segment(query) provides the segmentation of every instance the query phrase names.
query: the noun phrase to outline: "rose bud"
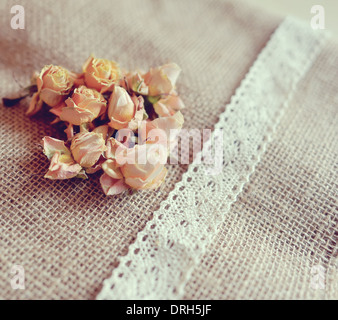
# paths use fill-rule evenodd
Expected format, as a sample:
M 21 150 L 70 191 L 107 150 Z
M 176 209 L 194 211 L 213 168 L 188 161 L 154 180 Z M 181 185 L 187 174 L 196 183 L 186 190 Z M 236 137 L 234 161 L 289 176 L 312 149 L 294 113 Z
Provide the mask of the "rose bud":
M 62 121 L 66 121 L 74 125 L 80 125 L 87 122 L 91 122 L 98 117 L 104 113 L 106 109 L 106 101 L 100 93 L 94 89 L 90 89 L 84 86 L 75 89 L 71 98 L 69 98 L 65 101 L 66 107 L 62 108 L 60 116 L 59 116 Z
M 70 151 L 65 145 L 63 141 L 49 137 L 43 137 L 43 146 L 45 154 L 51 162 L 47 173 L 44 178 L 46 178 L 54 180 L 58 179 L 62 180 L 77 177 L 87 178 L 81 166 L 75 162 L 71 155 Z
M 108 116 L 110 120 L 109 126 L 117 130 L 124 128 L 128 128 L 129 124 L 134 118 L 138 110 L 143 108 L 143 104 L 139 106 L 139 101 L 137 101 L 137 107 L 136 105 L 128 93 L 125 89 L 119 86 L 115 86 L 112 94 L 109 100 L 108 105 Z M 141 112 L 143 117 L 143 110 Z M 134 128 L 135 130 L 137 126 Z
M 49 65 L 44 67 L 41 72 L 37 79 L 38 93 L 42 101 L 51 107 L 54 107 L 62 102 L 66 97 L 69 93 L 73 85 L 73 78 L 68 70 L 58 66 Z
M 120 75 L 120 70 L 118 65 L 116 62 L 104 59 L 97 59 L 92 56 L 91 55 L 85 63 L 83 67 L 84 77 L 87 87 L 95 89 L 100 92 L 103 93 L 112 89 L 115 83 L 115 82 L 119 81 Z
M 174 115 L 176 112 L 184 108 L 185 107 L 183 102 L 181 99 L 178 95 L 174 93 L 175 94 L 170 94 L 159 100 L 153 105 L 155 112 L 161 117 L 166 117 Z
M 167 157 L 166 153 L 162 154 L 157 148 L 153 148 L 155 145 L 148 145 L 137 145 L 131 150 L 117 154 L 116 155 L 116 162 L 119 166 L 123 160 L 128 159 L 120 168 L 125 180 L 124 180 L 126 184 L 135 189 L 141 190 L 146 189 L 154 189 L 160 186 L 166 177 L 167 171 L 164 166 Z M 122 154 L 124 153 L 128 153 L 128 155 Z M 130 161 L 132 159 L 135 161 Z
M 165 95 L 170 93 L 174 90 L 177 79 L 181 71 L 178 65 L 174 63 L 170 63 L 156 68 L 152 68 L 145 76 L 145 82 L 149 89 L 149 95 L 152 96 Z
M 74 159 L 78 163 L 84 168 L 88 168 L 94 166 L 99 159 L 102 154 L 106 151 L 105 140 L 101 133 L 91 132 L 81 132 L 76 134 L 72 140 L 70 149 Z

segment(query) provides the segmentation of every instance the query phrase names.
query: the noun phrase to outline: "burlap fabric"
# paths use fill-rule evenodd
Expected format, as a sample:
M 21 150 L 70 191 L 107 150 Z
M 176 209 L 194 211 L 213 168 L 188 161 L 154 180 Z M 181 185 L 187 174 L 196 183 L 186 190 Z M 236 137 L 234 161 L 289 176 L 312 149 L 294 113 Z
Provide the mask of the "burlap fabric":
M 229 298 L 337 298 L 337 264 L 336 237 L 337 224 L 336 191 L 337 171 L 335 160 L 337 156 L 337 88 L 335 84 L 338 62 L 336 44 L 331 43 L 324 51 L 301 84 L 274 138 L 245 191 L 233 207 L 228 217 L 200 265 L 193 274 L 186 288 L 186 298 L 224 299 Z M 125 68 L 147 68 L 173 60 L 184 69 L 178 84 L 179 91 L 187 106 L 184 112 L 186 128 L 212 128 L 232 95 L 281 19 L 260 12 L 244 3 L 221 1 L 80 1 L 21 1 L 25 9 L 26 30 L 12 30 L 10 26 L 10 8 L 16 3 L 12 0 L 1 3 L 1 17 L 0 96 L 7 95 L 26 85 L 33 71 L 39 70 L 46 64 L 58 64 L 78 72 L 89 54 L 116 60 Z M 108 198 L 103 195 L 96 175 L 85 181 L 51 181 L 43 179 L 48 163 L 39 146 L 40 140 L 45 135 L 58 136 L 57 128 L 49 126 L 50 118 L 41 115 L 29 121 L 24 113 L 24 101 L 20 107 L 9 109 L 0 106 L 1 120 L 0 205 L 2 209 L 0 223 L 0 297 L 7 299 L 93 299 L 100 290 L 103 281 L 118 264 L 118 258 L 126 253 L 129 246 L 186 170 L 187 165 L 172 165 L 164 187 L 158 192 L 144 192 Z M 10 284 L 12 265 L 22 265 L 25 270 L 25 290 L 13 290 Z M 325 289 L 320 290 L 311 288 L 312 270 L 317 264 L 325 268 Z

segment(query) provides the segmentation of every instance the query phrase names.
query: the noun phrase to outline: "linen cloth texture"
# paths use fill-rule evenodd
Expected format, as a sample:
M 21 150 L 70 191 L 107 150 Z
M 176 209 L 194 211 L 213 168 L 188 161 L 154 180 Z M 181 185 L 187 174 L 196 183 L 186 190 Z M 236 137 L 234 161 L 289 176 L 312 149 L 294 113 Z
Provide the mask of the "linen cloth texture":
M 337 298 L 337 184 L 337 86 L 338 56 L 336 43 L 332 42 L 324 50 L 299 87 L 273 139 L 245 190 L 233 206 L 198 268 L 194 272 L 185 289 L 185 299 L 264 298 Z M 185 103 L 185 128 L 212 128 L 241 81 L 279 23 L 281 18 L 265 14 L 239 1 L 88 1 L 21 1 L 25 9 L 26 26 L 25 30 L 12 30 L 10 26 L 10 10 L 16 1 L 5 1 L 0 4 L 1 18 L 0 96 L 6 96 L 26 85 L 33 72 L 48 64 L 61 65 L 78 73 L 90 52 L 99 57 L 117 60 L 126 69 L 147 68 L 173 61 L 180 65 L 183 71 L 178 81 L 178 90 Z M 49 166 L 39 144 L 43 135 L 58 137 L 58 130 L 50 126 L 51 117 L 37 116 L 30 121 L 25 115 L 25 100 L 20 107 L 8 109 L 1 106 L 0 197 L 1 216 L 0 221 L 0 297 L 6 299 L 93 299 L 101 289 L 102 283 L 118 265 L 120 257 L 126 254 L 131 244 L 187 169 L 188 165 L 170 165 L 167 179 L 162 190 L 106 198 L 98 185 L 98 175 L 86 180 L 52 181 L 42 178 Z M 25 270 L 25 290 L 13 290 L 9 282 L 13 276 L 10 272 L 13 265 L 22 265 Z M 313 288 L 313 267 L 319 265 L 325 269 L 325 289 Z

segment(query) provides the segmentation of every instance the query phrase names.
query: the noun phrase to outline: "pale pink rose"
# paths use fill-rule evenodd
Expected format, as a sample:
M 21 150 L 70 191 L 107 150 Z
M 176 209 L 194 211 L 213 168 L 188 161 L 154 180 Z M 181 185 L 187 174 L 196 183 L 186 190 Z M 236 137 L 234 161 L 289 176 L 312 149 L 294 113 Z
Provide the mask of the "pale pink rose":
M 167 152 L 162 148 L 156 148 L 160 145 L 136 145 L 132 148 L 128 148 L 113 138 L 107 140 L 107 147 L 106 158 L 109 158 L 105 163 L 104 172 L 113 179 L 121 179 L 120 173 L 122 173 L 125 184 L 135 189 L 154 189 L 161 185 L 165 178 L 167 171 L 164 166 L 167 158 Z
M 77 88 L 81 86 L 85 86 L 84 73 L 77 74 L 72 72 L 70 72 L 70 74 L 74 82 L 74 87 Z
M 109 176 L 114 179 L 123 179 L 123 175 L 122 175 L 121 171 L 116 162 L 116 160 L 112 159 L 108 159 L 102 164 L 102 168 L 105 173 Z
M 68 179 L 76 177 L 80 177 L 85 178 L 86 176 L 81 166 L 75 162 L 71 155 L 70 151 L 65 145 L 63 141 L 49 137 L 43 137 L 43 143 L 44 153 L 51 162 L 48 171 L 45 176 L 45 178 L 56 180 L 61 180 Z
M 129 186 L 136 190 L 154 189 L 160 186 L 166 177 L 167 171 L 164 165 L 167 154 L 161 155 L 159 150 L 152 145 L 136 145 L 134 148 L 125 150 L 116 154 L 116 165 L 119 166 L 124 178 L 124 182 Z
M 89 174 L 93 174 L 102 169 L 102 166 L 105 161 L 105 160 L 104 156 L 106 151 L 102 154 L 103 156 L 104 157 L 100 157 L 98 161 L 91 167 L 86 167 L 85 171 Z M 108 135 L 108 131 L 109 129 L 108 125 L 102 125 L 100 126 L 95 128 L 91 131 L 93 132 L 101 135 L 104 140 L 106 141 Z M 88 130 L 84 130 L 81 132 L 88 132 Z
M 104 172 L 100 179 L 101 185 L 106 195 L 111 195 L 120 193 L 128 189 L 129 187 L 124 183 L 124 179 L 122 173 L 120 169 L 117 165 L 116 160 L 112 159 L 109 159 L 102 163 L 102 168 Z
M 157 118 L 151 121 L 144 121 L 140 127 L 139 133 L 139 143 L 142 144 L 146 143 L 148 144 L 155 143 L 159 143 L 165 145 L 169 147 L 176 142 L 177 137 L 184 123 L 184 118 L 181 112 L 179 111 L 172 116 L 164 117 Z
M 145 82 L 149 89 L 148 95 L 150 96 L 166 95 L 170 93 L 174 90 L 177 79 L 181 71 L 180 67 L 174 63 L 170 63 L 156 68 L 151 68 L 149 72 L 144 76 Z
M 98 117 L 104 113 L 106 109 L 106 101 L 102 95 L 94 89 L 92 89 L 82 86 L 74 90 L 72 97 L 65 100 L 66 106 L 62 108 L 59 116 L 62 121 L 66 121 L 74 125 L 80 125 L 87 122 L 91 122 Z
M 55 180 L 59 180 L 70 179 L 76 177 L 83 178 L 87 178 L 81 166 L 78 164 L 74 162 L 70 163 L 71 162 L 65 162 L 65 156 L 61 156 L 59 153 L 55 153 L 51 160 L 49 168 L 47 173 L 46 173 L 44 177 L 50 179 Z
M 93 174 L 101 170 L 102 170 L 102 166 L 105 161 L 106 160 L 102 157 L 101 156 L 97 162 L 96 162 L 94 166 L 86 168 L 85 167 L 85 172 L 88 174 Z
M 115 159 L 117 151 L 118 152 L 122 152 L 122 151 L 127 149 L 127 147 L 122 143 L 117 140 L 118 139 L 113 138 L 109 138 L 107 141 L 106 147 L 107 147 L 106 151 L 104 155 L 106 159 Z
M 70 149 L 73 156 L 74 160 L 82 166 L 82 167 L 87 168 L 93 167 L 106 150 L 105 141 L 101 133 L 91 132 L 81 132 L 76 134 L 72 140 Z
M 123 180 L 119 179 L 115 179 L 109 176 L 108 174 L 104 173 L 100 178 L 100 183 L 102 188 L 104 192 L 107 196 L 120 194 L 121 193 L 129 189 L 129 186 L 126 185 Z
M 87 87 L 95 89 L 100 92 L 103 93 L 112 89 L 115 83 L 119 82 L 121 75 L 120 68 L 116 62 L 104 59 L 97 59 L 92 56 L 87 59 L 83 67 L 84 79 Z
M 183 102 L 179 96 L 175 93 L 173 91 L 173 93 L 166 96 L 157 101 L 153 106 L 156 113 L 161 117 L 166 117 L 174 115 L 176 112 L 184 108 L 185 107 Z
M 108 117 L 110 121 L 109 126 L 117 130 L 128 128 L 132 130 L 136 130 L 138 121 L 143 121 L 144 109 L 143 99 L 141 96 L 137 97 L 135 96 L 131 97 L 125 89 L 119 86 L 115 86 L 112 94 L 109 100 L 108 105 Z
M 69 71 L 59 66 L 48 65 L 43 68 L 40 74 L 37 79 L 38 94 L 41 100 L 51 107 L 54 107 L 64 101 L 74 84 L 74 80 Z

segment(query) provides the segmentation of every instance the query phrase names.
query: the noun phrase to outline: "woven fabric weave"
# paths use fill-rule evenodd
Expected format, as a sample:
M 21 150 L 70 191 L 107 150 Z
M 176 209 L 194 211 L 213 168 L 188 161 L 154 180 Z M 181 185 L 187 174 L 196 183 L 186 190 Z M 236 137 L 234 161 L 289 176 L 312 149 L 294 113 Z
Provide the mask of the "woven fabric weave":
M 258 298 L 317 297 L 324 291 L 308 291 L 313 264 L 323 264 L 327 271 L 325 298 L 337 298 L 337 290 L 334 279 L 337 266 L 336 235 L 337 226 L 336 193 L 337 169 L 335 161 L 337 157 L 337 88 L 335 84 L 338 62 L 336 44 L 330 44 L 303 82 L 271 145 L 240 200 L 235 203 L 227 220 L 185 289 L 186 298 Z M 225 106 L 281 19 L 267 14 L 238 1 L 56 1 L 20 1 L 25 10 L 26 29 L 13 31 L 10 26 L 10 10 L 17 2 L 10 0 L 0 3 L 1 42 L 0 69 L 0 96 L 6 96 L 18 90 L 20 85 L 26 86 L 33 72 L 48 64 L 61 65 L 74 71 L 80 71 L 82 62 L 92 53 L 99 57 L 117 60 L 126 69 L 147 68 L 171 61 L 178 63 L 183 71 L 178 84 L 178 90 L 187 107 L 184 111 L 186 128 L 213 128 Z M 171 165 L 166 183 L 160 191 L 138 193 L 107 198 L 103 195 L 95 175 L 88 180 L 50 181 L 42 178 L 49 165 L 39 146 L 42 137 L 46 135 L 58 137 L 57 129 L 48 125 L 52 118 L 40 115 L 30 120 L 24 115 L 25 105 L 25 100 L 20 107 L 8 109 L 0 105 L 0 209 L 0 299 L 93 299 L 100 290 L 103 282 L 118 265 L 119 257 L 126 254 L 129 246 L 187 169 L 188 165 Z M 13 290 L 10 284 L 12 265 L 22 265 L 25 270 L 25 290 Z

